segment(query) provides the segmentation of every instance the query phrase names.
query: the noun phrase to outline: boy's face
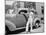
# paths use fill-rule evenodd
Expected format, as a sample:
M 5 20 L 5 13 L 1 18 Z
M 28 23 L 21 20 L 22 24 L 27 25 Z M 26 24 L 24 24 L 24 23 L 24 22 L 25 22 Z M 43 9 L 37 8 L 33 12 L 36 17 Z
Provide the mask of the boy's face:
M 33 12 L 30 12 L 30 14 L 33 14 Z
M 30 12 L 29 16 L 33 15 L 33 12 Z

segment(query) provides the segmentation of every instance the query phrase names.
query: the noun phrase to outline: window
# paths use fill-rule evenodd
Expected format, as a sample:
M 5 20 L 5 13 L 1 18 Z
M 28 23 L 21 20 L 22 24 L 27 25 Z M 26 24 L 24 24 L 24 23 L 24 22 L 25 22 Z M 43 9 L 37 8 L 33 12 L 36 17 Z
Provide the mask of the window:
M 41 6 L 42 12 L 41 10 L 42 14 L 44 14 L 44 8 L 45 7 Z
M 20 8 L 20 2 L 18 1 L 13 3 L 13 8 Z
M 36 9 L 36 7 L 35 2 L 24 2 L 24 8 L 32 8 Z
M 19 14 L 22 12 L 27 13 L 27 10 L 21 10 L 20 9 Z
M 44 18 L 41 18 L 41 20 L 44 20 Z

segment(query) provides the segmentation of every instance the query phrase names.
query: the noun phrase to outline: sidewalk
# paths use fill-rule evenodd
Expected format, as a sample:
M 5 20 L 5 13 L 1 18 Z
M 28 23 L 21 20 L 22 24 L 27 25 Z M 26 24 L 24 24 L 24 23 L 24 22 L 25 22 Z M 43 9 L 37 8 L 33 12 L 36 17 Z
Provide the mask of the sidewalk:
M 38 28 L 31 31 L 31 33 L 30 32 L 26 33 L 26 31 L 24 32 L 19 33 L 22 34 L 26 34 L 36 33 L 40 33 L 44 32 L 44 24 L 39 24 L 42 26 Z

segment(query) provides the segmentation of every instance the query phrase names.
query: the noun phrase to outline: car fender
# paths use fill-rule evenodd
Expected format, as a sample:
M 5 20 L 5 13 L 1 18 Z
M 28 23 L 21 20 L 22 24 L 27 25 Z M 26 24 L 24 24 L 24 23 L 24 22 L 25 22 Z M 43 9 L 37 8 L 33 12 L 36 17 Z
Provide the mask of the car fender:
M 13 24 L 15 23 L 10 22 L 12 21 L 7 20 L 6 19 L 5 24 L 9 29 L 11 31 L 17 30 L 16 29 L 16 25 Z
M 36 17 L 34 20 L 33 24 L 34 26 L 37 20 L 40 21 L 41 24 L 41 21 L 39 17 Z

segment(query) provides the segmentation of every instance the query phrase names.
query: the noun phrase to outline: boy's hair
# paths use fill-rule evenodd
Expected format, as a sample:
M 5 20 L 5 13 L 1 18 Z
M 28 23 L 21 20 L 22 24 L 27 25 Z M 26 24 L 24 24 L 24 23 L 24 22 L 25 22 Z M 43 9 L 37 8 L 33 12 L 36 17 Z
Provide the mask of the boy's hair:
M 32 10 L 30 11 L 33 12 L 35 14 L 37 14 L 37 12 Z
M 31 12 L 33 12 L 34 13 L 33 9 Z

